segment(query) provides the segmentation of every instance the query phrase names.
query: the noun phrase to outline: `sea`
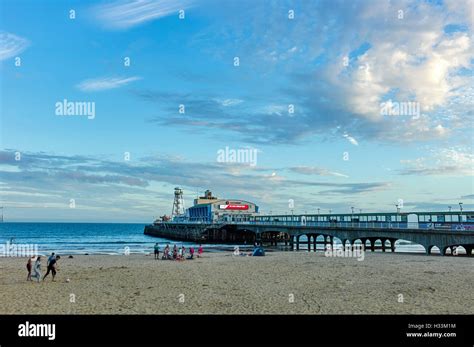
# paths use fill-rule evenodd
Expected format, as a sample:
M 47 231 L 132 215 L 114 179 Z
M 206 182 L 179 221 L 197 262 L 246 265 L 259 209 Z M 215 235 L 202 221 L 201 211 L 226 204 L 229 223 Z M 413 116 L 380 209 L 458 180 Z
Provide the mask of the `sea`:
M 184 242 L 149 236 L 144 234 L 145 224 L 111 223 L 24 223 L 2 222 L 0 226 L 0 257 L 7 256 L 15 249 L 22 249 L 33 248 L 38 255 L 46 255 L 52 252 L 62 255 L 91 255 L 95 254 L 108 255 L 139 254 L 145 254 L 153 252 L 153 248 L 156 242 L 160 245 L 160 249 L 164 248 L 166 244 L 189 247 L 190 246 L 199 246 L 190 242 Z M 396 246 L 396 252 L 417 253 L 424 253 L 424 248 L 420 245 L 399 241 Z M 210 251 L 232 251 L 234 245 L 204 244 L 204 249 Z M 305 238 L 301 237 L 301 250 L 305 249 Z

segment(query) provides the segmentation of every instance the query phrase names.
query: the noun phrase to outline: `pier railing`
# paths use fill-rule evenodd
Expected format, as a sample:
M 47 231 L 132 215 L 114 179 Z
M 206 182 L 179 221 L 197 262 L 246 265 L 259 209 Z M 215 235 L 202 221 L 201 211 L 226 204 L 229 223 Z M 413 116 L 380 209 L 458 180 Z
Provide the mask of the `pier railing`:
M 289 226 L 333 228 L 375 229 L 412 229 L 435 230 L 455 230 L 464 231 L 469 230 L 474 231 L 474 226 L 461 223 L 441 224 L 437 225 L 437 223 L 431 222 L 374 222 L 376 221 L 368 222 L 324 222 L 306 221 L 258 221 L 228 222 L 231 224 L 251 224 L 266 225 L 285 226 Z
M 422 223 L 424 222 L 328 222 L 302 221 L 264 221 L 260 220 L 258 221 L 216 221 L 212 222 L 200 221 L 191 221 L 167 222 L 165 223 L 180 224 L 196 224 L 211 225 L 214 227 L 222 227 L 226 225 L 268 225 L 277 226 L 310 227 L 333 228 L 337 228 L 372 229 L 411 229 L 434 230 L 472 231 L 474 231 L 474 225 L 470 224 L 457 223 L 441 224 L 430 222 Z
M 237 221 L 233 221 L 226 224 L 241 224 L 264 225 L 284 226 L 307 227 L 341 228 L 363 228 L 386 229 L 412 229 L 421 228 L 419 223 L 411 223 L 389 222 L 330 222 L 298 221 L 245 221 L 241 222 Z

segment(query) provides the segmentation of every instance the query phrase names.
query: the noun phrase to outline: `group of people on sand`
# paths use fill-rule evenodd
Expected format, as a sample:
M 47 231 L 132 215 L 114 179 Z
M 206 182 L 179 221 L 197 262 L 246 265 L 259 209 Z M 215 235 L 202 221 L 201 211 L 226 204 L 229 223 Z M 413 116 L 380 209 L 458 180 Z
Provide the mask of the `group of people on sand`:
M 41 264 L 41 256 L 33 256 L 28 259 L 26 266 L 28 273 L 27 277 L 27 281 L 33 281 L 34 278 L 38 283 L 42 278 L 43 282 L 47 276 L 51 273 L 52 275 L 52 281 L 55 281 L 55 278 L 57 270 L 57 261 L 61 258 L 53 252 L 48 258 L 47 263 L 47 270 L 46 274 L 42 277 Z
M 191 246 L 187 251 L 183 244 L 183 246 L 179 247 L 175 244 L 171 250 L 168 243 L 163 250 L 163 254 L 161 258 L 163 260 L 192 260 L 194 257 L 195 249 Z M 160 250 L 159 245 L 157 242 L 154 247 L 154 252 L 155 260 L 160 259 Z M 199 245 L 197 257 L 202 257 L 203 249 L 202 245 Z

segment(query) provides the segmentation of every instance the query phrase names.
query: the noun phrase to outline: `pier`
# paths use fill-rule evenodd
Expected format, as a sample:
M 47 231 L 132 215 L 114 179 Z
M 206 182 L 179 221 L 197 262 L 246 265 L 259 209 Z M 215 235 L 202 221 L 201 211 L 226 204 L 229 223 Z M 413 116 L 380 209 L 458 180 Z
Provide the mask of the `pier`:
M 326 215 L 264 215 L 254 216 L 245 220 L 231 220 L 216 222 L 159 222 L 145 227 L 145 234 L 176 240 L 204 243 L 253 244 L 257 242 L 264 245 L 277 246 L 287 246 L 293 250 L 300 250 L 304 244 L 307 251 L 317 251 L 317 245 L 322 245 L 324 250 L 328 246 L 333 248 L 336 240 L 346 247 L 352 247 L 360 243 L 365 250 L 395 251 L 395 243 L 399 240 L 409 241 L 423 246 L 426 254 L 431 254 L 434 246 L 439 249 L 441 255 L 453 254 L 455 248 L 461 246 L 465 249 L 468 256 L 472 256 L 472 251 L 474 247 L 474 212 L 470 211 L 462 212 L 423 212 L 401 213 L 378 213 Z M 381 246 L 375 247 L 379 241 Z M 301 240 L 304 235 L 306 240 Z

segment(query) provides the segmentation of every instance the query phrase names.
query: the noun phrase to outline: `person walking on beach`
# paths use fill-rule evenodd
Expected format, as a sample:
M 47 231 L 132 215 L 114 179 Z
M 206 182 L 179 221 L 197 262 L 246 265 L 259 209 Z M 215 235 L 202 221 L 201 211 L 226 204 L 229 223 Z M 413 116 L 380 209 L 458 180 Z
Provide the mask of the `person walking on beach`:
M 164 252 L 163 259 L 168 260 L 169 258 L 169 246 L 168 243 L 164 249 Z
M 47 265 L 48 267 L 51 261 L 56 259 L 55 253 L 53 252 L 49 258 L 48 256 Z
M 33 274 L 31 277 L 36 279 L 38 284 L 41 278 L 41 258 L 42 257 L 38 256 L 35 262 L 33 269 Z
M 34 257 L 29 257 L 28 261 L 27 262 L 26 266 L 28 273 L 27 277 L 27 281 L 31 281 L 32 279 L 31 280 L 32 272 L 32 261 Z
M 184 255 L 183 252 L 183 247 L 180 247 L 178 250 L 178 255 L 177 259 L 180 260 L 182 260 Z
M 50 261 L 47 267 L 47 271 L 43 278 L 43 282 L 47 276 L 51 271 L 52 274 L 52 281 L 55 281 L 56 269 L 57 262 L 60 258 L 60 256 L 58 255 Z
M 198 252 L 198 256 L 196 257 L 200 258 L 202 256 L 203 250 L 202 245 L 199 245 Z
M 155 260 L 159 259 L 159 247 L 158 243 L 155 243 L 154 250 L 154 252 Z

